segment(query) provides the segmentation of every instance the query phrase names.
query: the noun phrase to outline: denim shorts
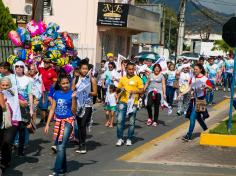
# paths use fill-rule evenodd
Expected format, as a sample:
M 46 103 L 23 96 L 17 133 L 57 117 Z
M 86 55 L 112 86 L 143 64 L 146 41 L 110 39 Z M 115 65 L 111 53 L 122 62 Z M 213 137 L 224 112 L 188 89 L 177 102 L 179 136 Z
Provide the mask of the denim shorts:
M 50 105 L 50 103 L 48 99 L 48 93 L 50 92 L 45 91 L 39 101 L 38 107 L 40 108 L 38 109 L 44 110 L 48 110 L 48 108 Z M 44 97 L 44 101 L 43 103 L 43 99 Z

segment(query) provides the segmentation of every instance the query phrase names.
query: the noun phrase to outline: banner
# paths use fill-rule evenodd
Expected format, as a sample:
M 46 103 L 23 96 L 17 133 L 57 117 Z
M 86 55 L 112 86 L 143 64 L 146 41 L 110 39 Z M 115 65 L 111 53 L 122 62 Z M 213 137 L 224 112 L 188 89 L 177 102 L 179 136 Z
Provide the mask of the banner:
M 117 64 L 117 71 L 121 70 L 121 64 L 123 60 L 127 60 L 127 58 L 122 55 L 118 53 Z

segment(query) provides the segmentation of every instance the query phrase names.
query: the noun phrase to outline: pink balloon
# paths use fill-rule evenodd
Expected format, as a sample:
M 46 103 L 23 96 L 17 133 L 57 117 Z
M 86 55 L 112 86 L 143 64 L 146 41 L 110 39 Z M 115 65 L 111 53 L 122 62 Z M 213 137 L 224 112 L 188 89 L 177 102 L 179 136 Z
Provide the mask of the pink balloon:
M 39 28 L 37 24 L 34 20 L 31 20 L 27 25 L 26 27 L 31 36 L 33 37 L 39 34 Z
M 43 21 L 40 21 L 38 24 L 38 31 L 39 35 L 43 34 L 46 30 L 47 26 Z
M 8 34 L 9 39 L 11 40 L 14 45 L 19 47 L 22 46 L 22 43 L 20 39 L 19 34 L 15 31 L 10 31 Z

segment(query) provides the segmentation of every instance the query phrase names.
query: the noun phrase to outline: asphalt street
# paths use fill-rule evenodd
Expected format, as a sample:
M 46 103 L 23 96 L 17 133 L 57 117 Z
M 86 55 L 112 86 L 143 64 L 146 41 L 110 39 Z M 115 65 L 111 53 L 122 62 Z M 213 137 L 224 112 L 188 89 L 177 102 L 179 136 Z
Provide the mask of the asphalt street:
M 140 110 L 137 114 L 137 117 L 135 133 L 135 140 L 133 146 L 128 147 L 124 145 L 120 147 L 115 146 L 117 140 L 116 135 L 116 128 L 111 129 L 104 126 L 105 122 L 105 112 L 101 105 L 95 105 L 94 122 L 91 132 L 88 133 L 87 146 L 88 153 L 84 155 L 75 153 L 77 147 L 74 143 L 70 143 L 67 149 L 68 175 L 96 176 L 109 175 L 118 176 L 135 175 L 150 176 L 155 175 L 166 176 L 179 175 L 220 176 L 224 173 L 229 173 L 229 175 L 236 175 L 234 170 L 220 168 L 214 169 L 205 167 L 173 166 L 153 164 L 128 163 L 124 161 L 119 161 L 118 158 L 127 153 L 153 139 L 186 122 L 186 118 L 176 116 L 174 111 L 172 115 L 168 116 L 166 111 L 161 111 L 160 116 L 159 126 L 155 127 L 149 127 L 145 125 L 147 118 L 147 113 L 145 109 Z M 26 149 L 26 157 L 17 157 L 13 152 L 13 158 L 12 165 L 4 175 L 9 176 L 42 176 L 51 174 L 54 163 L 55 157 L 50 148 L 53 143 L 52 138 L 52 130 L 53 126 L 51 124 L 51 133 L 48 135 L 44 135 L 42 127 L 38 128 L 36 134 L 30 136 L 30 142 Z M 215 98 L 215 102 L 218 103 L 224 99 L 224 95 L 228 95 L 228 93 L 221 92 L 217 92 Z

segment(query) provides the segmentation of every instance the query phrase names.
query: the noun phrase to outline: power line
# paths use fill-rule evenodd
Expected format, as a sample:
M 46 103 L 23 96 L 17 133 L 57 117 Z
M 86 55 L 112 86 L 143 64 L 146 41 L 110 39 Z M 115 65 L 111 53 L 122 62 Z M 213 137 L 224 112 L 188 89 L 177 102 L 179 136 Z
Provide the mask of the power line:
M 218 24 L 222 25 L 224 24 L 220 21 L 216 19 L 211 16 L 205 11 L 198 6 L 195 2 L 192 1 L 194 0 L 190 0 L 191 4 L 195 7 L 195 9 L 202 13 L 202 14 L 214 22 Z M 198 1 L 197 2 L 201 5 Z

